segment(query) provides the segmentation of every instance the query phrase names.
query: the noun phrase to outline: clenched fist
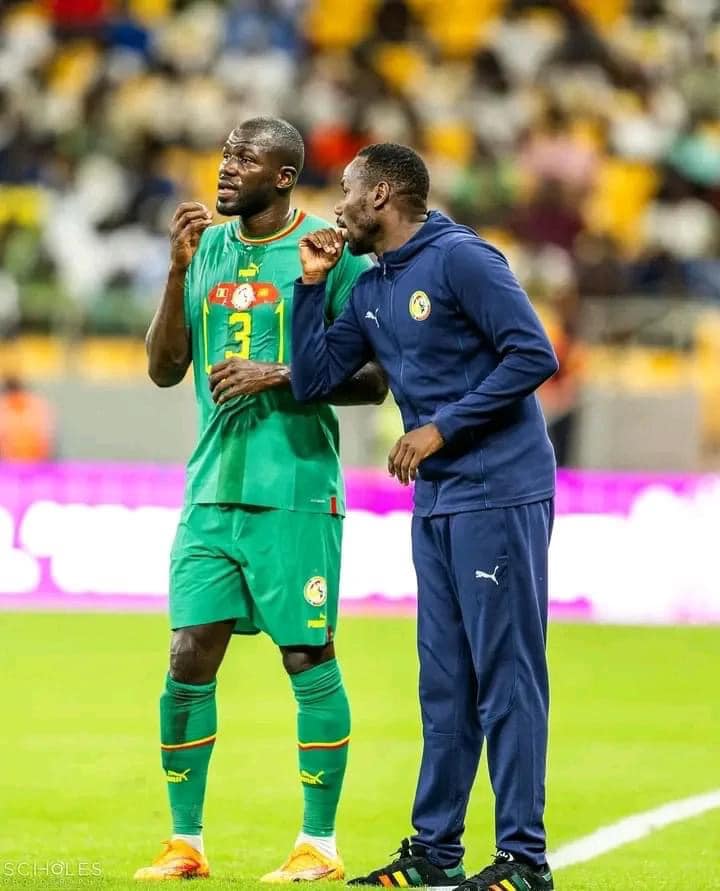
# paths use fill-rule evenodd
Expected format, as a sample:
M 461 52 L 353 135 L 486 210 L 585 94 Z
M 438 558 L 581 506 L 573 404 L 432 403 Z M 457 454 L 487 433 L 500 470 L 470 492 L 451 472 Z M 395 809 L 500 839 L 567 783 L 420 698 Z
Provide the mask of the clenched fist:
M 171 257 L 172 266 L 180 270 L 186 270 L 190 263 L 198 246 L 203 231 L 212 224 L 212 215 L 206 206 L 197 202 L 184 202 L 179 205 L 172 219 L 170 227 Z
M 341 233 L 335 229 L 329 228 L 314 232 L 302 238 L 299 243 L 300 258 L 303 270 L 302 281 L 307 284 L 317 284 L 324 281 L 328 274 L 341 258 L 345 243 L 344 239 Z

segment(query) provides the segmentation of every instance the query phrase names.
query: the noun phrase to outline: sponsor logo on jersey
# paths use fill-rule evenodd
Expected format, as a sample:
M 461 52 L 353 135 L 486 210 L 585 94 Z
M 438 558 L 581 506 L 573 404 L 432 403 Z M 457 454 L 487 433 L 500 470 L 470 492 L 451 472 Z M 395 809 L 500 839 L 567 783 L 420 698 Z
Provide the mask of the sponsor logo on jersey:
M 171 783 L 180 783 L 189 780 L 188 775 L 191 769 L 189 768 L 182 772 L 178 772 L 173 770 L 167 770 L 166 775 L 167 781 Z
M 423 321 L 427 319 L 431 312 L 431 302 L 429 297 L 425 291 L 417 290 L 411 296 L 409 302 L 409 311 L 412 318 L 417 321 Z
M 222 282 L 213 287 L 208 296 L 209 303 L 222 306 L 232 310 L 241 311 L 249 310 L 259 305 L 277 303 L 281 297 L 277 288 L 273 283 L 264 282 L 250 283 Z
M 260 265 L 253 262 L 251 262 L 248 267 L 240 268 L 238 272 L 239 276 L 245 278 L 252 278 L 257 277 L 260 271 Z
M 321 576 L 314 576 L 307 581 L 304 587 L 304 597 L 309 604 L 316 607 L 320 607 L 324 605 L 327 599 L 327 584 L 325 578 Z
M 311 629 L 321 629 L 326 627 L 327 622 L 327 618 L 325 614 L 321 614 L 318 618 L 310 619 L 307 622 L 307 627 Z

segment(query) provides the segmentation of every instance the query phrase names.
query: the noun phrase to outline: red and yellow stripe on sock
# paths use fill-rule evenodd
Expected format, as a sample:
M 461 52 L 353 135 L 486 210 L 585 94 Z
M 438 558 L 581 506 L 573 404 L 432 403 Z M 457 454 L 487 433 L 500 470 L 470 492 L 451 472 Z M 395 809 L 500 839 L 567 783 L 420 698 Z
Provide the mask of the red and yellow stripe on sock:
M 328 741 L 304 742 L 298 741 L 298 747 L 301 751 L 316 750 L 328 750 L 339 749 L 348 745 L 350 739 L 349 735 L 337 741 Z
M 213 744 L 216 739 L 216 734 L 211 735 L 199 739 L 176 744 L 167 744 L 161 743 L 160 746 L 162 751 L 176 751 L 192 749 Z

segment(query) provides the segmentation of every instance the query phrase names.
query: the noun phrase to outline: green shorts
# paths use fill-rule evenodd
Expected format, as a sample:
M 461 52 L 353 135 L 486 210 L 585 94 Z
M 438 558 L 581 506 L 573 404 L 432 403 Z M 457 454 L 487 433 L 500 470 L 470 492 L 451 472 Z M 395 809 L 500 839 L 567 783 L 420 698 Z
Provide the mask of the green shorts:
M 342 516 L 299 512 L 239 505 L 190 504 L 183 510 L 171 553 L 169 610 L 172 629 L 232 619 L 236 619 L 235 634 L 254 634 L 264 630 L 278 646 L 323 646 L 333 638 L 337 625 L 342 527 Z

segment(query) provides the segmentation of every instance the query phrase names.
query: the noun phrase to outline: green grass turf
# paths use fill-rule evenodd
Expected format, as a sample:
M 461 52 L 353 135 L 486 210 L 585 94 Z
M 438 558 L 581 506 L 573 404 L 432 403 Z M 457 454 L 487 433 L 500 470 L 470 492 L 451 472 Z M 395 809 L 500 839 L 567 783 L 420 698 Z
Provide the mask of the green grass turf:
M 0 614 L 0 668 L 3 702 L 0 737 L 0 885 L 21 888 L 138 888 L 128 879 L 136 867 L 148 863 L 168 833 L 165 792 L 157 747 L 157 701 L 166 665 L 167 633 L 162 616 Z M 629 814 L 720 786 L 720 628 L 640 628 L 551 625 L 550 640 L 553 696 L 547 820 L 552 848 Z M 234 639 L 219 680 L 220 729 L 211 771 L 206 817 L 206 842 L 214 875 L 202 888 L 257 888 L 254 878 L 277 865 L 287 854 L 299 825 L 301 795 L 296 776 L 294 704 L 276 652 L 266 639 Z M 414 624 L 410 619 L 345 619 L 338 644 L 354 713 L 353 741 L 338 830 L 340 844 L 350 875 L 381 864 L 409 829 L 408 817 L 419 755 Z M 713 811 L 556 875 L 556 887 L 570 891 L 637 889 L 720 889 L 720 811 Z M 466 864 L 473 872 L 486 864 L 493 850 L 492 808 L 485 768 L 482 764 L 468 819 Z M 101 866 L 102 878 L 20 878 L 10 875 L 20 862 L 38 867 L 61 861 L 76 873 L 80 861 Z

